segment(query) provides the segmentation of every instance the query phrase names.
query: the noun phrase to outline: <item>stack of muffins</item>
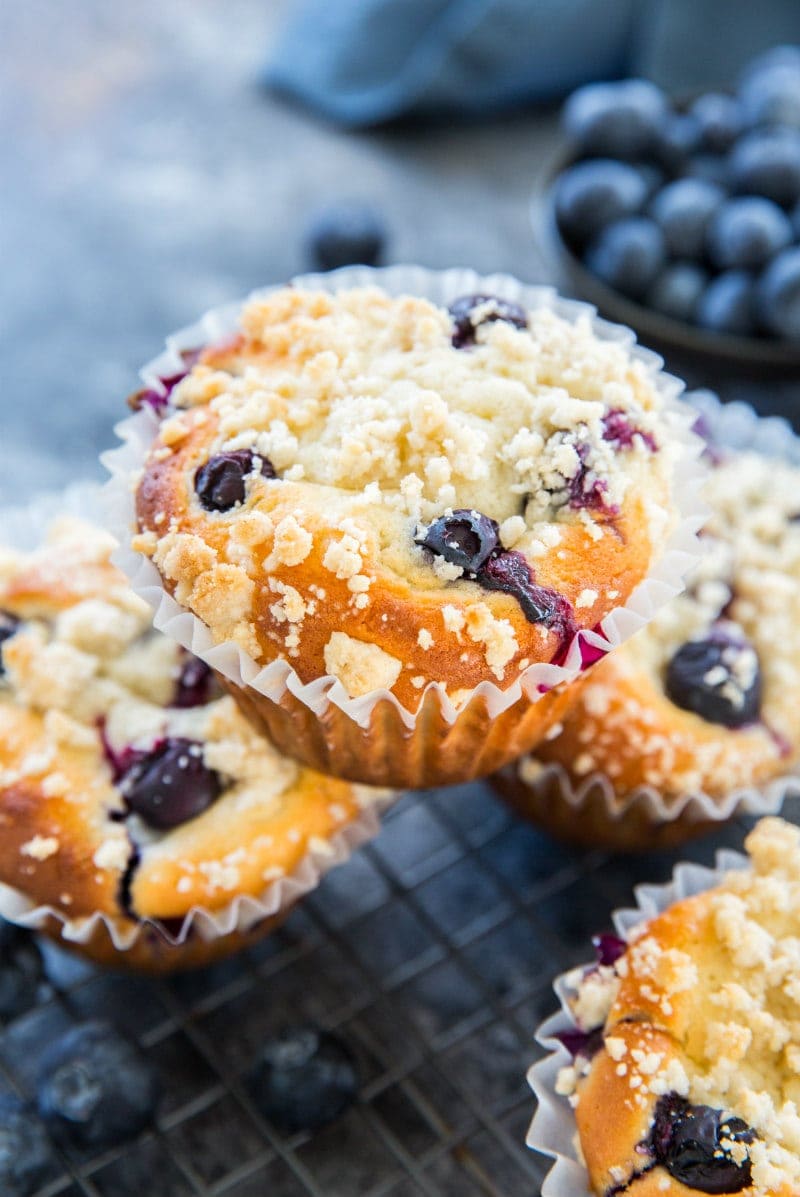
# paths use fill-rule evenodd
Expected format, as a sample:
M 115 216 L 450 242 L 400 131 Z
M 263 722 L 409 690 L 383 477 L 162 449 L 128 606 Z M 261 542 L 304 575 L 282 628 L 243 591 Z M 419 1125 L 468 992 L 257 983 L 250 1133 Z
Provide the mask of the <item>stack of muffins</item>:
M 618 813 L 633 792 L 658 793 L 659 809 L 637 807 L 625 845 L 688 833 L 703 822 L 673 791 L 723 803 L 728 793 L 788 772 L 800 738 L 790 716 L 800 536 L 791 497 L 795 476 L 749 455 L 713 464 L 705 494 L 714 511 L 701 545 L 701 446 L 675 381 L 622 330 L 600 323 L 589 309 L 508 279 L 397 270 L 344 272 L 260 294 L 174 338 L 130 403 L 136 411 L 120 428 L 124 444 L 106 458 L 114 478 L 102 500 L 118 543 L 86 521 L 56 522 L 42 547 L 0 556 L 0 825 L 0 909 L 103 960 L 156 970 L 201 963 L 262 935 L 355 844 L 377 829 L 373 811 L 399 788 L 448 785 L 503 770 L 496 783 L 530 817 L 597 842 L 626 822 Z M 587 789 L 576 810 L 573 787 L 589 777 L 602 797 Z

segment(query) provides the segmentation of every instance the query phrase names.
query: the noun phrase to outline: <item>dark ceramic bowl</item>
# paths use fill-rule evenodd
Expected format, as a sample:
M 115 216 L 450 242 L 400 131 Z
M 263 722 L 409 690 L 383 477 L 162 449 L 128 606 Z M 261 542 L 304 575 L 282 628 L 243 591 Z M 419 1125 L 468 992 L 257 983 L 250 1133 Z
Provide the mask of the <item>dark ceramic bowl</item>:
M 631 327 L 643 343 L 654 346 L 668 356 L 673 353 L 697 359 L 698 365 L 707 364 L 730 371 L 738 368 L 751 375 L 760 371 L 800 375 L 800 344 L 765 338 L 739 337 L 711 332 L 677 320 L 648 308 L 612 289 L 589 271 L 564 241 L 556 221 L 553 188 L 557 177 L 577 159 L 562 147 L 542 172 L 531 202 L 531 218 L 535 237 L 548 264 L 557 274 L 571 293 L 590 302 L 608 319 Z

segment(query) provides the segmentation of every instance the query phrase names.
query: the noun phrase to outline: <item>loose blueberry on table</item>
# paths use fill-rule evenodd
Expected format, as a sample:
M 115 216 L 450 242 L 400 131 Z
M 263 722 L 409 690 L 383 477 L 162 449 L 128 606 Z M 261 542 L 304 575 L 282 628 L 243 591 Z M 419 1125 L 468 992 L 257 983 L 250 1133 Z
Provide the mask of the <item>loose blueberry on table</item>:
M 734 95 L 707 92 L 681 111 L 652 84 L 639 80 L 585 85 L 573 94 L 564 107 L 563 126 L 574 151 L 574 161 L 559 175 L 553 187 L 553 204 L 559 231 L 570 248 L 609 288 L 669 317 L 726 336 L 765 337 L 800 344 L 800 47 L 784 46 L 756 58 L 745 70 Z
M 37 1083 L 37 1102 L 40 1115 L 57 1140 L 79 1147 L 113 1146 L 136 1136 L 154 1119 L 161 1088 L 156 1069 L 132 1044 L 106 1022 L 90 1021 L 75 1026 L 49 1045 L 40 1060 Z
M 0 919 L 0 1019 L 11 1020 L 34 1006 L 44 984 L 42 959 L 32 937 L 28 931 Z
M 255 472 L 268 479 L 276 478 L 275 470 L 268 458 L 259 456 L 249 449 L 217 453 L 196 470 L 194 482 L 195 491 L 203 507 L 208 511 L 226 512 L 244 501 L 246 492 L 246 479 Z
M 0 1193 L 5 1197 L 31 1197 L 47 1179 L 56 1173 L 57 1169 L 45 1129 L 32 1109 L 12 1094 L 2 1094 L 0 1098 Z
M 264 1116 L 278 1129 L 287 1134 L 315 1130 L 339 1117 L 358 1096 L 359 1080 L 355 1059 L 346 1044 L 336 1036 L 312 1026 L 303 1026 L 286 1030 L 262 1045 L 257 1063 L 248 1077 L 247 1085 L 254 1102 Z
M 377 266 L 385 253 L 387 238 L 386 226 L 380 214 L 368 204 L 357 202 L 342 202 L 328 206 L 313 218 L 306 235 L 307 249 L 312 267 L 319 270 L 332 270 L 354 264 Z

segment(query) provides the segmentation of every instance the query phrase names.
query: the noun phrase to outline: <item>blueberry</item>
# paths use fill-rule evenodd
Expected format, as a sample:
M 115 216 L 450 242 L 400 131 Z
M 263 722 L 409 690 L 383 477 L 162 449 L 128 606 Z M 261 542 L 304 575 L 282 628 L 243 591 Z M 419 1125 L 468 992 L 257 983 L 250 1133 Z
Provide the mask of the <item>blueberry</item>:
M 666 253 L 663 232 L 652 219 L 645 217 L 630 217 L 615 222 L 602 231 L 595 242 L 590 246 L 585 259 L 588 268 L 610 286 L 626 295 L 636 298 L 643 296 L 665 264 Z
M 580 1057 L 584 1059 L 592 1059 L 603 1046 L 603 1027 L 598 1027 L 590 1031 L 583 1031 L 577 1028 L 561 1032 L 557 1032 L 554 1037 L 558 1039 L 574 1059 Z
M 416 543 L 423 545 L 436 555 L 472 574 L 476 574 L 499 544 L 498 524 L 489 517 L 468 509 L 457 509 L 448 516 L 439 517 L 429 525 L 423 536 L 417 538 Z
M 611 967 L 624 955 L 628 947 L 626 941 L 615 935 L 605 933 L 593 936 L 592 941 L 597 957 L 598 963 L 602 966 Z
M 654 142 L 657 130 L 667 109 L 667 102 L 663 93 L 654 84 L 642 79 L 630 79 L 619 82 L 589 84 L 572 93 L 564 108 L 563 121 L 565 131 L 584 153 L 617 158 L 633 158 L 647 153 Z
M 730 160 L 731 181 L 735 190 L 743 194 L 760 195 L 773 200 L 780 205 L 788 207 L 796 203 L 800 197 L 800 130 L 785 128 L 755 130 L 739 140 L 731 153 Z
M 210 699 L 213 677 L 210 667 L 202 660 L 189 653 L 185 653 L 180 667 L 180 671 L 176 684 L 175 693 L 171 705 L 178 708 L 190 708 L 206 704 Z
M 673 1092 L 661 1097 L 657 1104 L 648 1147 L 658 1164 L 662 1165 L 674 1179 L 688 1188 L 709 1194 L 738 1193 L 751 1185 L 751 1165 L 748 1155 L 739 1163 L 730 1150 L 729 1143 L 750 1144 L 756 1139 L 755 1133 L 742 1119 L 725 1116 L 723 1112 L 703 1105 L 693 1105 Z
M 46 1132 L 33 1110 L 11 1094 L 1 1094 L 0 1099 L 0 1191 L 4 1197 L 30 1197 L 56 1169 Z
M 4 675 L 4 670 L 2 652 L 2 644 L 14 635 L 18 629 L 21 621 L 14 615 L 6 611 L 0 610 L 0 676 Z
M 552 663 L 561 663 L 578 629 L 572 608 L 565 596 L 549 588 L 538 585 L 526 560 L 519 552 L 505 551 L 489 559 L 481 570 L 477 580 L 484 589 L 506 593 L 516 599 L 528 621 L 541 624 L 556 631 L 561 642 Z
M 739 96 L 744 122 L 748 127 L 767 126 L 785 126 L 800 128 L 800 64 L 785 61 L 762 67 L 745 78 L 739 89 Z
M 638 212 L 646 201 L 648 190 L 646 182 L 634 166 L 605 159 L 583 161 L 567 169 L 557 180 L 555 186 L 555 206 L 558 223 L 563 234 L 570 243 L 578 247 L 586 244 L 602 229 L 613 221 Z
M 166 738 L 148 753 L 136 759 L 119 780 L 118 787 L 129 810 L 138 815 L 150 826 L 157 829 L 169 829 L 180 825 L 198 816 L 216 801 L 223 789 L 222 781 L 218 773 L 208 767 L 203 760 L 203 747 L 201 743 L 181 738 Z
M 187 375 L 203 353 L 203 346 L 193 349 L 189 349 L 179 352 L 184 368 L 169 376 L 161 376 L 159 380 L 164 390 L 158 390 L 147 388 L 137 392 L 129 398 L 128 403 L 131 408 L 138 410 L 144 406 L 148 406 L 159 416 L 163 415 L 168 405 L 173 390 Z
M 254 454 L 250 449 L 218 453 L 196 471 L 194 482 L 196 493 L 203 507 L 208 511 L 227 511 L 245 500 L 246 488 L 245 479 L 255 471 L 257 462 L 260 475 L 271 480 L 277 476 L 269 459 Z
M 255 1104 L 266 1118 L 283 1133 L 292 1134 L 302 1131 L 313 1131 L 339 1117 L 356 1099 L 359 1089 L 359 1078 L 355 1059 L 346 1044 L 335 1035 L 309 1026 L 288 1029 L 262 1045 L 256 1064 L 248 1078 L 248 1088 Z
M 683 173 L 690 158 L 701 150 L 702 130 L 699 120 L 691 114 L 678 114 L 670 113 L 665 117 L 658 131 L 654 153 L 658 161 L 669 174 L 678 175 Z
M 709 225 L 707 239 L 709 258 L 718 269 L 757 269 L 793 241 L 791 223 L 781 208 L 771 200 L 756 195 L 731 199 L 722 204 Z
M 756 290 L 756 300 L 759 317 L 762 323 L 771 333 L 791 341 L 800 342 L 800 247 L 793 247 L 776 256 L 759 279 Z
M 779 44 L 768 49 L 755 56 L 745 65 L 740 75 L 738 83 L 740 89 L 745 86 L 748 81 L 758 74 L 770 70 L 774 67 L 783 67 L 790 66 L 800 72 L 800 46 L 793 44 Z
M 155 1068 L 138 1050 L 105 1021 L 90 1021 L 75 1026 L 50 1044 L 40 1058 L 37 1081 L 37 1100 L 39 1113 L 56 1138 L 81 1147 L 112 1146 L 134 1137 L 153 1120 L 160 1093 L 160 1085 Z
M 315 215 L 309 225 L 306 236 L 307 253 L 314 268 L 321 270 L 333 270 L 347 265 L 360 264 L 371 266 L 379 265 L 384 253 L 387 239 L 386 225 L 374 207 L 360 202 L 340 202 L 326 207 Z
M 699 325 L 711 331 L 739 336 L 753 335 L 755 325 L 754 321 L 755 303 L 753 278 L 745 271 L 727 271 L 714 278 L 701 296 L 697 306 L 696 319 Z
M 42 959 L 29 932 L 0 919 L 0 1018 L 10 1020 L 30 1009 L 35 1004 L 44 981 Z
M 731 176 L 729 156 L 706 153 L 698 153 L 689 158 L 685 165 L 683 174 L 688 177 L 696 178 L 715 185 L 726 191 L 731 187 Z
M 496 296 L 474 294 L 461 297 L 451 303 L 448 310 L 453 320 L 452 344 L 454 348 L 465 348 L 475 344 L 477 328 L 484 324 L 501 321 L 521 330 L 528 328 L 528 315 L 519 304 Z
M 742 127 L 742 114 L 737 100 L 728 94 L 710 92 L 699 97 L 691 106 L 690 113 L 698 121 L 700 128 L 700 142 L 703 149 L 714 154 L 721 154 L 728 151 L 736 139 Z
M 695 263 L 678 261 L 667 266 L 655 280 L 646 297 L 647 306 L 674 319 L 689 323 L 694 321 L 699 301 L 708 281 L 708 273 Z
M 655 196 L 650 206 L 650 214 L 662 230 L 667 250 L 672 256 L 689 259 L 702 258 L 707 230 L 714 214 L 725 198 L 724 192 L 716 185 L 701 179 L 688 177 L 671 182 Z
M 652 434 L 642 430 L 635 425 L 623 409 L 611 408 L 603 418 L 603 439 L 622 449 L 631 449 L 638 438 L 652 452 L 657 452 L 658 446 Z
M 668 663 L 665 680 L 665 691 L 672 702 L 710 722 L 735 729 L 755 722 L 759 719 L 762 685 L 760 666 L 756 652 L 738 631 L 719 626 L 711 630 L 707 638 L 687 642 L 680 647 Z
M 644 184 L 646 189 L 645 202 L 655 195 L 665 184 L 665 173 L 656 165 L 649 162 L 636 162 L 634 166 Z

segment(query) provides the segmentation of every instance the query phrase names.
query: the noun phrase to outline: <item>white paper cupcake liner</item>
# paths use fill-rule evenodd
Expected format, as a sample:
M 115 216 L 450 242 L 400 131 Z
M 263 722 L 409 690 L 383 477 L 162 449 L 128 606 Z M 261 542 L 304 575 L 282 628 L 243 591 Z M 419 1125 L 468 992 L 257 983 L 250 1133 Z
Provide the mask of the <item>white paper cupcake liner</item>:
M 0 918 L 31 929 L 42 929 L 54 919 L 59 923 L 62 940 L 79 945 L 89 943 L 101 923 L 105 926 L 115 949 L 123 952 L 129 950 L 146 930 L 157 926 L 159 935 L 175 946 L 184 943 L 191 934 L 208 941 L 237 932 L 245 932 L 263 920 L 275 917 L 288 910 L 297 900 L 315 889 L 329 870 L 345 862 L 357 848 L 375 837 L 380 829 L 379 810 L 390 798 L 388 791 L 355 786 L 362 808 L 358 816 L 327 839 L 312 840 L 306 855 L 289 874 L 270 883 L 257 897 L 241 895 L 214 911 L 196 905 L 185 914 L 179 935 L 173 936 L 156 920 L 144 919 L 136 923 L 111 918 L 101 913 L 70 919 L 63 910 L 35 903 L 20 890 L 0 882 Z M 104 501 L 104 487 L 86 483 L 72 486 L 64 492 L 39 495 L 28 506 L 0 510 L 0 537 L 3 545 L 28 551 L 41 542 L 49 525 L 58 516 L 77 516 L 96 523 Z
M 674 489 L 680 520 L 649 576 L 633 591 L 626 604 L 609 613 L 602 622 L 602 634 L 584 630 L 577 635 L 562 666 L 534 663 L 506 690 L 487 680 L 461 697 L 457 708 L 451 701 L 442 682 L 432 682 L 421 692 L 418 707 L 410 711 L 386 688 L 352 699 L 337 678 L 327 674 L 305 684 L 286 660 L 278 659 L 263 667 L 232 641 L 215 645 L 208 627 L 166 593 L 154 563 L 128 548 L 135 522 L 134 491 L 160 421 L 148 407 L 121 422 L 115 430 L 122 443 L 101 458 L 111 475 L 104 501 L 110 528 L 122 545 L 114 560 L 128 576 L 134 589 L 154 608 L 154 624 L 238 686 L 250 687 L 277 704 L 289 692 L 320 718 L 332 703 L 362 728 L 367 728 L 376 704 L 387 700 L 395 707 L 407 729 L 413 728 L 427 691 L 435 689 L 444 719 L 452 726 L 461 710 L 477 696 L 484 699 L 490 718 L 496 718 L 524 697 L 533 703 L 557 684 L 573 680 L 583 668 L 583 645 L 606 654 L 643 627 L 663 604 L 683 589 L 685 577 L 700 554 L 697 532 L 708 512 L 700 496 L 704 471 L 699 459 L 703 445 L 691 430 L 693 415 L 679 397 L 684 384 L 664 372 L 662 358 L 636 344 L 631 330 L 601 320 L 590 305 L 560 298 L 552 287 L 524 285 L 511 276 L 499 274 L 483 277 L 467 269 L 432 271 L 414 265 L 383 268 L 353 267 L 325 274 L 308 274 L 292 280 L 295 285 L 335 292 L 359 286 L 378 285 L 391 294 L 419 294 L 442 306 L 467 293 L 488 292 L 519 303 L 529 309 L 548 309 L 571 321 L 587 315 L 598 337 L 622 343 L 645 367 L 664 399 L 665 417 L 673 439 L 684 447 L 675 467 Z M 237 331 L 241 302 L 212 310 L 195 323 L 167 338 L 167 349 L 143 368 L 140 375 L 148 388 L 163 394 L 162 380 L 185 369 L 180 352 L 221 340 Z M 276 288 L 254 292 L 251 299 Z
M 557 1036 L 578 1029 L 568 1004 L 570 971 L 554 980 L 553 988 L 560 1004 L 559 1011 L 544 1021 L 536 1031 L 536 1041 L 549 1053 L 529 1069 L 527 1079 L 536 1097 L 537 1107 L 526 1138 L 528 1147 L 554 1160 L 542 1186 L 541 1197 L 592 1197 L 587 1174 L 576 1148 L 576 1123 L 574 1114 L 566 1099 L 556 1093 L 556 1082 L 559 1071 L 572 1063 L 572 1056 Z M 661 885 L 640 885 L 634 890 L 637 907 L 620 909 L 612 915 L 616 933 L 624 939 L 641 923 L 656 916 L 678 901 L 702 892 L 720 883 L 728 871 L 745 867 L 748 861 L 746 856 L 726 849 L 717 853 L 715 869 L 685 862 L 676 866 L 671 882 Z
M 610 825 L 620 827 L 635 820 L 639 826 L 673 824 L 680 820 L 687 826 L 721 823 L 741 814 L 760 816 L 778 813 L 789 796 L 800 792 L 800 764 L 785 774 L 762 783 L 737 787 L 723 797 L 713 797 L 701 790 L 665 797 L 653 786 L 642 786 L 624 797 L 617 796 L 612 779 L 597 770 L 579 779 L 572 777 L 561 764 L 543 762 L 536 777 L 517 784 L 526 786 L 534 800 L 561 801 L 576 815 L 572 825 L 577 825 L 581 813 L 591 804 L 603 809 Z M 748 450 L 800 464 L 800 439 L 782 417 L 761 417 L 746 403 L 723 404 L 711 390 L 697 390 L 686 395 L 687 402 L 701 414 L 704 432 L 712 443 L 740 451 Z M 514 762 L 502 771 L 508 776 L 519 771 L 519 762 Z

